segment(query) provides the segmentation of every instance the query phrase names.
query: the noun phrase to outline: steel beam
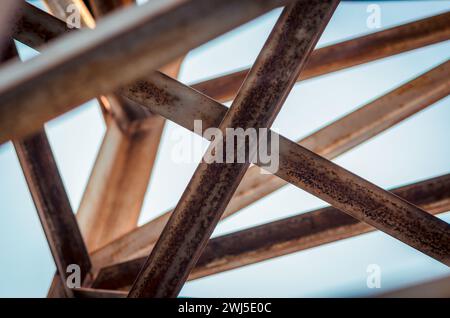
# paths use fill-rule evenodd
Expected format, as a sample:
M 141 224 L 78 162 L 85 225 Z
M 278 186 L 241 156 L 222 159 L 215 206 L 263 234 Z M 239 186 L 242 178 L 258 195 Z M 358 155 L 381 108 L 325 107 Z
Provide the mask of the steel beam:
M 22 64 L 14 63 L 7 65 L 0 70 L 0 143 L 15 138 L 21 138 L 39 129 L 43 123 L 103 93 L 107 93 L 138 78 L 178 57 L 193 48 L 277 6 L 283 5 L 286 1 L 280 0 L 231 0 L 227 1 L 215 0 L 199 0 L 193 1 L 172 0 L 168 1 L 151 1 L 142 6 L 125 9 L 106 17 L 92 30 L 85 29 L 66 36 L 47 46 L 44 53 Z M 28 101 L 33 99 L 33 107 Z
M 299 144 L 326 158 L 331 159 L 340 154 L 365 141 L 450 94 L 450 88 L 448 76 L 450 69 L 450 62 L 446 62 L 380 97 L 354 112 L 334 122 L 300 141 Z M 178 84 L 168 85 L 166 80 L 153 77 L 147 85 L 142 84 L 141 87 L 148 87 L 164 93 L 166 102 L 157 104 L 155 98 L 150 95 L 137 93 L 133 89 L 124 92 L 128 97 L 190 130 L 194 130 L 193 123 L 195 119 L 203 119 L 203 129 L 218 126 L 227 108 L 201 94 L 194 92 L 187 87 L 181 88 Z M 148 255 L 170 216 L 170 211 L 153 220 L 96 251 L 91 256 L 95 268 L 103 267 L 113 263 L 121 262 L 129 259 Z M 249 169 L 224 213 L 224 217 L 229 216 L 259 199 L 283 186 L 289 182 L 295 182 L 294 178 L 279 172 L 288 171 L 281 160 L 279 171 L 273 175 L 262 175 L 258 167 L 253 167 Z M 280 152 L 281 158 L 289 154 Z M 287 139 L 281 138 L 279 142 L 283 142 Z M 286 143 L 285 149 L 290 148 Z
M 450 39 L 450 12 L 446 12 L 441 14 L 391 28 L 385 30 L 317 49 L 312 53 L 307 64 L 297 80 L 299 81 L 308 79 L 380 59 L 435 43 L 445 41 Z M 223 102 L 233 99 L 246 76 L 249 70 L 246 69 L 191 85 L 195 89 L 205 94 L 218 101 Z
M 188 278 L 194 279 L 241 267 L 273 258 L 304 250 L 373 231 L 376 229 L 353 218 L 333 207 L 328 207 L 301 214 L 214 238 L 209 241 L 202 255 Z M 396 195 L 422 208 L 432 214 L 450 211 L 450 173 L 439 177 L 433 178 L 390 190 Z M 145 261 L 145 256 L 133 260 L 108 266 L 100 270 L 92 286 L 93 288 L 116 289 L 129 288 L 137 276 Z
M 73 297 L 73 290 L 66 285 L 67 271 L 71 264 L 79 265 L 82 283 L 92 278 L 90 273 L 91 265 L 90 259 L 67 195 L 61 178 L 44 128 L 38 132 L 20 141 L 14 139 L 13 143 L 40 220 L 61 280 L 60 284 L 66 296 Z M 15 45 L 11 42 L 4 60 L 18 57 Z
M 204 247 L 250 163 L 206 163 L 205 155 L 180 200 L 169 221 L 132 287 L 128 297 L 175 297 L 181 289 L 190 271 L 194 266 Z M 295 81 L 339 1 L 298 1 L 285 8 L 240 90 L 237 97 L 224 117 L 218 128 L 224 133 L 223 140 L 218 141 L 221 145 L 226 144 L 226 128 L 232 127 L 245 129 L 270 127 Z M 236 159 L 238 151 L 248 151 L 251 155 L 257 147 L 248 143 L 248 149 L 234 148 Z M 210 145 L 207 151 L 212 151 L 214 146 Z M 224 150 L 224 158 L 229 149 Z

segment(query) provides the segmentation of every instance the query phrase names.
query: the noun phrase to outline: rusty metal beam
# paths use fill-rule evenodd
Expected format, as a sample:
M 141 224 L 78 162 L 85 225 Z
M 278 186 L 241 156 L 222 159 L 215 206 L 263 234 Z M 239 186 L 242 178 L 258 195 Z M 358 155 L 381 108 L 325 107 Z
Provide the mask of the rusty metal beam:
M 19 9 L 19 17 L 16 24 L 13 26 L 12 33 L 15 39 L 37 50 L 41 50 L 51 41 L 61 36 L 61 37 L 69 33 L 74 30 L 67 27 L 66 23 L 52 15 L 28 3 L 24 3 Z
M 299 81 L 308 79 L 376 60 L 450 39 L 450 12 L 446 12 L 441 14 L 388 29 L 318 49 L 312 53 L 307 64 L 297 80 Z M 191 85 L 195 89 L 205 94 L 218 101 L 223 102 L 233 99 L 237 91 L 248 73 L 247 69 L 222 76 Z
M 365 141 L 450 94 L 448 75 L 450 71 L 450 62 L 446 62 L 371 102 L 354 112 L 334 122 L 300 141 L 299 144 L 326 158 L 331 159 L 340 154 Z M 218 126 L 227 108 L 201 94 L 195 92 L 186 87 L 182 88 L 175 84 L 169 85 L 165 78 L 152 77 L 147 85 L 142 84 L 140 89 L 153 88 L 160 92 L 165 92 L 166 99 L 158 105 L 152 95 L 135 93 L 137 88 L 123 93 L 128 97 L 192 131 L 194 119 L 203 119 L 203 129 Z M 170 211 L 114 241 L 103 248 L 96 251 L 91 255 L 95 268 L 102 267 L 129 259 L 148 255 L 170 216 Z M 279 179 L 284 176 L 279 173 L 272 175 L 262 175 L 257 166 L 249 169 L 224 213 L 224 217 L 229 216 L 259 199 L 283 186 L 289 182 L 295 182 L 295 179 L 285 175 L 285 179 Z M 281 160 L 279 172 L 288 170 Z M 281 152 L 280 158 L 289 154 Z
M 64 286 L 66 296 L 73 296 L 72 290 L 66 287 L 67 268 L 71 263 L 80 266 L 81 276 L 81 281 L 88 281 L 90 278 L 90 273 L 91 265 L 88 253 L 76 220 L 72 210 L 60 176 L 44 129 L 20 141 L 14 141 L 14 145 L 21 165 L 41 222 L 61 280 L 61 285 Z
M 54 158 L 45 130 L 43 127 L 39 132 L 20 141 L 14 139 L 13 143 L 40 220 L 61 280 L 60 284 L 66 296 L 73 297 L 73 293 L 66 283 L 68 266 L 72 264 L 79 265 L 82 282 L 87 281 L 92 278 L 90 273 L 91 267 L 90 258 L 74 215 Z M 15 45 L 11 41 L 5 60 L 18 57 Z
M 353 237 L 376 229 L 332 207 L 328 207 L 297 215 L 211 239 L 190 275 L 188 279 L 194 279 L 233 269 L 288 254 L 300 251 L 343 239 Z M 422 208 L 432 214 L 450 211 L 450 174 L 448 174 L 390 190 L 396 195 Z M 106 267 L 100 270 L 92 286 L 93 288 L 116 289 L 129 288 L 135 279 L 145 261 L 145 257 L 136 259 Z
M 206 163 L 205 155 L 180 200 L 169 221 L 132 287 L 128 297 L 175 297 L 181 289 L 190 271 L 194 266 L 204 247 L 250 163 Z M 224 135 L 219 144 L 226 144 L 226 128 L 235 127 L 246 129 L 252 127 L 270 127 L 291 89 L 307 58 L 315 45 L 339 1 L 297 1 L 291 5 L 287 6 L 282 13 L 232 105 L 219 126 Z M 248 144 L 248 154 L 256 151 L 256 145 Z M 246 151 L 235 146 L 235 151 Z M 213 143 L 207 151 L 213 151 Z M 225 158 L 227 150 L 223 149 Z
M 372 61 L 440 42 L 450 40 L 450 27 L 447 22 L 450 18 L 450 12 L 441 14 L 363 36 L 314 50 L 309 59 L 299 79 L 307 79 Z M 14 35 L 16 39 L 36 49 L 43 44 L 67 31 L 65 24 L 51 18 L 44 12 L 30 5 L 24 5 L 23 12 L 24 16 L 20 22 L 15 26 Z M 241 73 L 237 72 L 193 85 L 195 89 L 219 101 L 223 101 L 233 98 L 248 70 L 245 70 Z M 232 84 L 233 89 L 229 88 Z
M 103 93 L 107 93 L 138 78 L 178 57 L 187 51 L 277 6 L 283 5 L 286 1 L 280 0 L 231 0 L 227 1 L 215 0 L 198 0 L 194 1 L 170 0 L 163 3 L 153 1 L 139 7 L 135 6 L 125 9 L 106 17 L 92 30 L 85 29 L 67 36 L 47 46 L 45 53 L 22 64 L 14 63 L 7 65 L 0 70 L 0 144 L 10 139 L 23 137 L 39 129 L 43 123 Z M 33 107 L 28 101 L 33 99 Z

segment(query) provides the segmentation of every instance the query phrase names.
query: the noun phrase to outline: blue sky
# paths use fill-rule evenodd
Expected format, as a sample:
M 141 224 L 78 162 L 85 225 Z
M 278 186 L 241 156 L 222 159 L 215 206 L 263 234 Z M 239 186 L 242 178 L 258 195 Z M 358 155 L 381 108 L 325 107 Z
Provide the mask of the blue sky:
M 431 279 L 450 275 L 449 268 L 382 233 L 376 232 L 337 242 L 187 283 L 182 291 L 181 296 L 236 297 L 337 297 L 370 295 Z M 296 141 L 448 59 L 450 55 L 450 42 L 442 43 L 304 82 L 295 86 L 273 126 L 286 137 Z M 450 172 L 450 98 L 448 97 L 336 159 L 336 163 L 380 186 L 388 188 L 406 184 Z M 8 143 L 0 146 L 0 271 L 0 297 L 45 297 L 55 267 L 12 145 Z M 90 102 L 48 123 L 47 130 L 56 159 L 73 208 L 77 209 L 105 130 L 101 115 L 95 102 Z M 251 65 L 260 50 L 280 11 L 276 10 L 190 52 L 183 65 L 179 79 L 186 84 Z M 173 136 L 191 133 L 173 123 L 167 123 L 155 168 L 142 209 L 141 224 L 166 211 L 176 204 L 197 165 L 197 161 L 190 163 L 174 163 L 170 155 L 177 140 Z M 293 186 L 286 186 L 221 223 L 213 234 L 215 236 L 325 206 L 324 202 Z M 319 42 L 318 47 L 376 31 L 366 26 L 368 2 L 360 3 L 341 3 Z M 450 1 L 402 1 L 386 3 L 381 1 L 381 27 L 386 28 L 450 10 Z M 366 285 L 366 269 L 369 264 L 378 264 L 381 269 L 381 289 L 368 289 Z M 36 53 L 20 44 L 20 52 L 23 58 L 32 58 Z M 448 213 L 441 216 L 448 222 L 450 217 Z M 200 152 L 195 154 L 198 161 L 202 157 Z

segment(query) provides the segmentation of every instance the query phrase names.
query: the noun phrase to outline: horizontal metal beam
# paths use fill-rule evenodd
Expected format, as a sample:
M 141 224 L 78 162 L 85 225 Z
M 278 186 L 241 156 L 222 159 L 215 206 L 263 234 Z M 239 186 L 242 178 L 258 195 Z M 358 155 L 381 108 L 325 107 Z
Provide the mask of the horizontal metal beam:
M 194 266 L 204 247 L 250 163 L 250 161 L 243 163 L 208 163 L 206 158 L 215 146 L 212 142 L 206 155 L 199 165 L 181 198 L 162 234 L 132 286 L 128 296 L 133 298 L 152 297 L 176 297 L 184 284 L 190 271 Z M 223 134 L 223 140 L 215 140 L 221 145 L 226 144 L 227 136 L 225 132 L 227 128 L 232 127 L 244 129 L 270 127 L 279 112 L 297 77 L 340 0 L 318 1 L 300 0 L 286 7 L 281 14 L 267 41 L 262 49 L 231 107 L 227 112 L 219 126 Z M 256 150 L 256 144 L 247 143 L 245 150 L 234 146 L 233 153 L 240 151 L 251 154 Z M 229 150 L 224 148 L 224 158 Z
M 445 13 L 398 26 L 332 45 L 317 49 L 312 53 L 307 64 L 297 80 L 299 81 L 308 79 L 376 60 L 450 39 L 450 11 Z M 191 85 L 195 89 L 205 94 L 218 101 L 223 102 L 233 99 L 237 91 L 248 73 L 248 69 L 232 73 Z
M 333 207 L 328 207 L 300 214 L 294 216 L 211 239 L 188 279 L 194 279 L 237 268 L 276 257 L 304 250 L 343 239 L 353 237 L 376 229 L 353 218 Z M 450 174 L 426 180 L 391 190 L 394 194 L 410 202 L 419 206 L 431 214 L 446 212 L 450 210 Z M 133 260 L 108 266 L 100 270 L 92 286 L 93 288 L 120 289 L 129 288 L 136 277 L 145 260 L 145 256 Z
M 446 62 L 371 102 L 358 110 L 334 122 L 300 141 L 301 145 L 320 155 L 330 159 L 367 140 L 417 112 L 450 94 L 450 89 L 448 75 L 450 71 L 450 62 Z M 202 119 L 204 129 L 211 127 L 217 127 L 226 111 L 226 107 L 198 93 L 160 76 L 153 76 L 147 84 L 143 82 L 140 88 L 144 93 L 144 88 L 156 90 L 164 98 L 165 102 L 161 103 L 150 94 L 139 93 L 139 86 L 126 92 L 127 96 L 172 120 L 190 130 L 194 130 L 193 123 L 195 119 Z M 146 255 L 152 248 L 170 216 L 170 211 L 153 220 L 91 254 L 95 269 L 107 265 Z M 287 184 L 295 179 L 280 172 L 289 170 L 281 159 L 279 171 L 274 175 L 262 175 L 258 167 L 250 168 L 234 195 L 223 216 L 229 216 L 246 206 Z M 280 149 L 288 148 L 286 139 L 282 138 L 280 142 L 286 142 L 286 146 Z M 289 154 L 281 152 L 280 158 Z
M 111 92 L 115 89 L 145 75 L 169 62 L 195 47 L 253 18 L 287 2 L 282 0 L 231 0 L 227 1 L 215 0 L 199 0 L 193 1 L 172 0 L 168 1 L 152 1 L 138 7 L 134 6 L 114 13 L 102 19 L 93 30 L 85 29 L 66 36 L 47 46 L 44 53 L 22 64 L 12 63 L 3 67 L 0 71 L 0 144 L 8 140 L 21 138 L 39 129 L 47 121 L 99 95 Z M 28 101 L 33 99 L 33 106 Z

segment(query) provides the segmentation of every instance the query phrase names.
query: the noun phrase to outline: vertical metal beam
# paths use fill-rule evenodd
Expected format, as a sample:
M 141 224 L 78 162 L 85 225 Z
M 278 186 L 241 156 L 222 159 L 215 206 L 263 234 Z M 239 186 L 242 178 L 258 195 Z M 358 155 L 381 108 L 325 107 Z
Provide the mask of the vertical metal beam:
M 249 165 L 249 163 L 213 163 L 207 164 L 204 157 L 181 198 L 172 216 L 132 288 L 128 297 L 175 297 L 181 289 L 190 271 L 195 264 L 220 217 Z M 226 114 L 219 127 L 224 136 L 220 143 L 225 145 L 227 137 L 225 131 L 228 127 L 251 128 L 270 127 L 295 81 L 339 1 L 297 1 L 285 8 L 269 37 L 231 107 Z M 253 153 L 255 145 L 248 145 L 250 154 Z M 212 144 L 207 151 L 212 151 Z M 245 149 L 234 149 L 240 151 Z
M 0 143 L 25 136 L 40 128 L 45 122 L 103 93 L 107 93 L 145 75 L 150 71 L 162 66 L 195 47 L 235 27 L 288 1 L 289 0 L 198 0 L 194 1 L 170 0 L 163 3 L 151 1 L 142 6 L 125 9 L 106 17 L 92 30 L 87 29 L 76 32 L 56 41 L 48 46 L 45 53 L 22 64 L 12 63 L 0 69 Z M 30 99 L 34 101 L 33 106 L 28 105 Z
M 61 282 L 65 289 L 66 296 L 73 296 L 72 291 L 66 286 L 66 281 L 68 266 L 72 264 L 76 264 L 80 267 L 81 277 L 81 282 L 90 279 L 90 273 L 91 265 L 88 252 L 84 243 L 65 191 L 53 157 L 47 137 L 43 128 L 41 131 L 21 141 L 14 141 L 14 145 L 32 196 L 58 271 Z

